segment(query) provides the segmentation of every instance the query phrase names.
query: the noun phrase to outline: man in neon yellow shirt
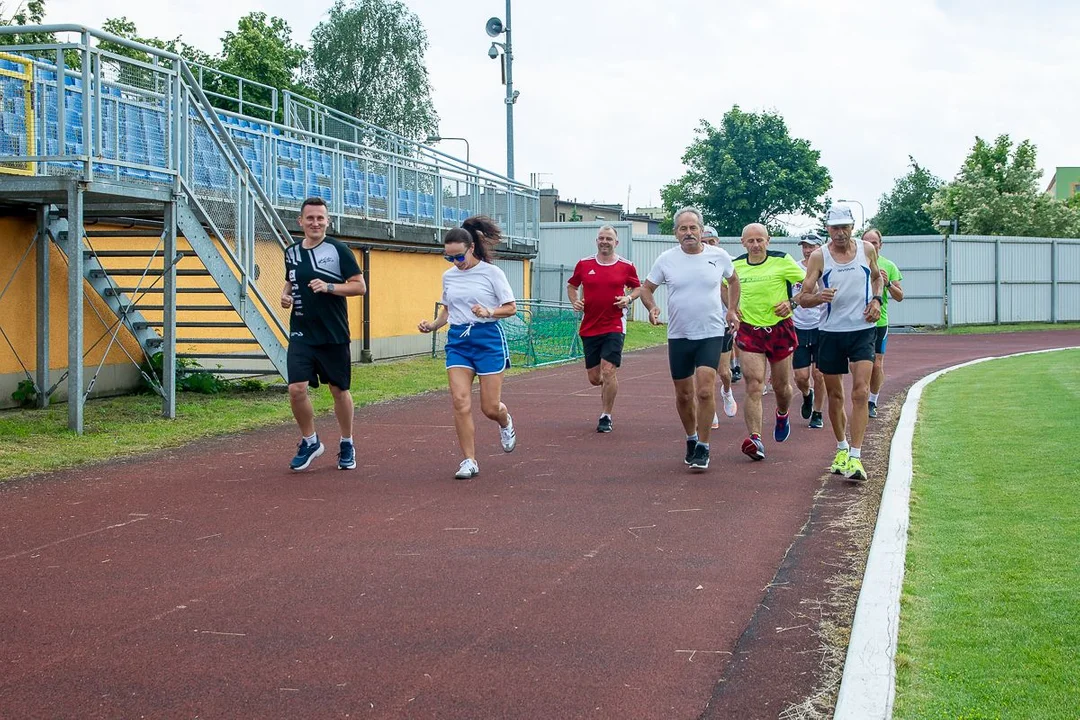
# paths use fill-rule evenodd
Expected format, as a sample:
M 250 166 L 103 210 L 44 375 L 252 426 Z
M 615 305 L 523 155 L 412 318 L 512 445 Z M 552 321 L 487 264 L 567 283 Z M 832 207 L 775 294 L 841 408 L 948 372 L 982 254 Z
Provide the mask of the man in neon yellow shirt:
M 885 379 L 884 364 L 889 326 L 887 306 L 890 300 L 901 302 L 905 296 L 900 282 L 904 278 L 895 263 L 880 255 L 883 238 L 879 230 L 872 228 L 863 233 L 862 239 L 872 244 L 878 252 L 878 268 L 884 284 L 884 290 L 882 294 L 881 315 L 876 324 L 875 349 L 875 358 L 870 383 L 870 391 L 868 405 L 868 417 L 873 418 L 877 417 L 878 396 Z
M 740 325 L 736 335 L 736 344 L 741 351 L 746 390 L 744 405 L 744 417 L 749 436 L 742 444 L 742 452 L 754 460 L 763 460 L 766 454 L 760 434 L 762 425 L 762 393 L 767 367 L 771 368 L 773 387 L 776 393 L 777 406 L 773 438 L 777 442 L 784 442 L 790 434 L 788 411 L 792 395 L 792 355 L 797 345 L 796 330 L 792 319 L 791 288 L 804 279 L 805 271 L 786 253 L 767 250 L 771 238 L 763 224 L 753 223 L 745 227 L 742 234 L 742 246 L 748 251 L 734 260 L 741 287 L 739 306 Z

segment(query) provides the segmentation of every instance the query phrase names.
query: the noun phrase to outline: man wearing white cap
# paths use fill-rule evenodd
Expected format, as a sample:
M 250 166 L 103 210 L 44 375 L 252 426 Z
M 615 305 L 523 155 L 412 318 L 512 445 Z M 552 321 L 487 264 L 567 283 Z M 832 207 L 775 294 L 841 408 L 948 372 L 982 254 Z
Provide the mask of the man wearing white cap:
M 732 372 L 731 361 L 734 343 L 734 333 L 730 327 L 729 332 L 725 333 L 722 346 L 718 373 L 721 383 L 721 395 L 724 412 L 727 417 L 734 417 L 737 413 L 737 404 L 732 391 Z M 711 226 L 705 225 L 702 236 L 702 242 L 714 247 L 719 247 L 719 239 L 715 229 Z M 721 288 L 722 312 L 726 318 L 728 303 L 728 287 L 726 281 Z M 714 430 L 719 427 L 718 414 L 714 412 L 712 424 Z
M 826 219 L 830 240 L 828 244 L 812 252 L 807 261 L 807 270 L 802 289 L 794 299 L 800 307 L 813 307 L 826 304 L 825 316 L 819 331 L 818 367 L 823 373 L 828 394 L 830 422 L 837 442 L 837 452 L 830 470 L 856 482 L 866 481 L 866 474 L 861 462 L 861 448 L 868 420 L 869 385 L 874 361 L 875 325 L 881 313 L 883 282 L 878 268 L 876 251 L 871 243 L 852 239 L 854 221 L 850 207 L 835 205 L 828 210 Z M 845 412 L 843 377 L 850 370 L 852 377 L 852 407 L 850 417 Z M 848 417 L 851 421 L 851 444 L 846 439 Z
M 823 376 L 816 364 L 817 359 L 819 328 L 824 317 L 825 307 L 821 306 L 806 308 L 796 306 L 792 312 L 798 341 L 798 345 L 793 356 L 793 366 L 795 383 L 803 396 L 801 410 L 802 418 L 809 420 L 809 428 L 823 428 L 822 410 L 826 395 Z M 813 232 L 801 236 L 799 242 L 803 258 L 796 263 L 805 271 L 810 254 L 824 244 L 824 239 Z M 797 283 L 792 290 L 797 295 L 801 290 L 804 283 Z

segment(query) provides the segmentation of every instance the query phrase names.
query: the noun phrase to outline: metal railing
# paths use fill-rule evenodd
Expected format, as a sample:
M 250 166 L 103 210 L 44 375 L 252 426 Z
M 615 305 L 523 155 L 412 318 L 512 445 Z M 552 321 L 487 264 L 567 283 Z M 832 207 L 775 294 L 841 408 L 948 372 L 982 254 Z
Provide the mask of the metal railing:
M 32 99 L 31 122 L 0 122 L 0 172 L 30 172 L 40 175 L 74 175 L 89 181 L 106 179 L 121 183 L 177 184 L 181 173 L 199 200 L 225 201 L 235 188 L 231 178 L 243 169 L 248 181 L 258 184 L 267 203 L 276 208 L 298 208 L 305 196 L 323 196 L 335 217 L 373 220 L 438 229 L 456 226 L 468 215 L 482 213 L 494 217 L 511 243 L 535 249 L 539 231 L 539 192 L 423 144 L 350 117 L 317 102 L 226 73 L 189 64 L 179 56 L 106 33 L 74 25 L 0 28 L 0 34 L 47 32 L 76 38 L 47 44 L 8 46 L 6 61 L 0 58 L 0 81 L 8 96 Z M 204 118 L 182 110 L 184 84 L 201 91 L 200 103 L 207 111 Z M 137 51 L 146 61 L 129 57 L 99 47 L 103 42 Z M 240 162 L 212 149 L 228 140 L 236 149 Z M 285 123 L 273 122 L 280 110 Z M 217 132 L 206 133 L 212 123 Z

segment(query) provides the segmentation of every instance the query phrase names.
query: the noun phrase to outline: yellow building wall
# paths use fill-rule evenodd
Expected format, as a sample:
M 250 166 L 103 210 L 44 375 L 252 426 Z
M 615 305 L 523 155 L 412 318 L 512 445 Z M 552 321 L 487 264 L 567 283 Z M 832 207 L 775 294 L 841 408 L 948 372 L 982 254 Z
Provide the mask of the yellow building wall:
M 442 290 L 441 277 L 449 265 L 440 254 L 412 253 L 372 250 L 371 255 L 371 334 L 373 338 L 392 337 L 419 333 L 416 327 L 421 319 L 432 318 L 435 302 L 440 299 Z M 358 327 L 353 337 L 361 337 Z M 350 318 L 354 309 L 350 306 Z
M 0 323 L 19 356 L 5 343 L 0 343 L 0 374 L 22 373 L 19 359 L 32 374 L 36 368 L 37 331 L 36 326 L 36 278 L 37 246 L 31 250 L 16 272 L 16 267 L 34 238 L 36 222 L 29 218 L 1 217 L 0 222 L 0 290 L 10 281 L 7 291 L 0 300 Z M 67 279 L 68 267 L 66 259 L 55 244 L 51 243 L 49 265 L 51 292 L 49 303 L 50 321 L 50 369 L 67 368 L 69 330 L 67 319 Z M 105 339 L 90 349 L 105 333 L 116 316 L 84 280 L 84 350 L 90 350 L 83 361 L 88 367 L 100 363 L 109 341 Z M 121 329 L 118 342 L 114 343 L 106 359 L 105 365 L 128 363 L 123 348 L 137 358 L 141 358 L 141 351 L 136 340 L 125 330 Z

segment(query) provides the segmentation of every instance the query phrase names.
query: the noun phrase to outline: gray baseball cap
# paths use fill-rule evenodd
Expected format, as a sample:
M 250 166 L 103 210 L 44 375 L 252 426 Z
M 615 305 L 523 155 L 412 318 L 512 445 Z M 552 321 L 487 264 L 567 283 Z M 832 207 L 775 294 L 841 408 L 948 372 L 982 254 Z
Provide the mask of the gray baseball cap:
M 715 229 L 711 226 L 706 225 L 703 229 L 702 237 L 719 237 Z

